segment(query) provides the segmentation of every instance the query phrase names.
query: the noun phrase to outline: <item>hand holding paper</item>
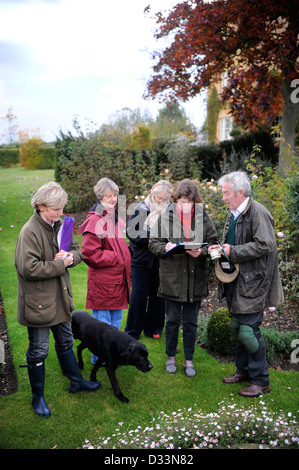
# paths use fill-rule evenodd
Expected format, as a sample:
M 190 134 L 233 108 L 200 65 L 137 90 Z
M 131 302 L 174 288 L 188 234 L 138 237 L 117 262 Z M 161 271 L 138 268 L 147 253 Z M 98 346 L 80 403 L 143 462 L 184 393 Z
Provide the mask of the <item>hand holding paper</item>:
M 73 255 L 71 252 L 67 252 L 63 250 L 60 250 L 55 256 L 54 260 L 58 260 L 59 259 L 63 261 L 65 266 L 66 267 L 72 264 L 73 264 Z
M 176 244 L 171 243 L 169 239 L 169 241 L 165 246 L 166 252 L 163 254 L 166 255 L 170 253 L 173 254 L 179 254 L 186 253 L 190 254 L 195 257 L 199 256 L 201 253 L 201 247 L 208 244 L 207 243 L 207 242 L 202 243 L 190 242 L 184 242 Z

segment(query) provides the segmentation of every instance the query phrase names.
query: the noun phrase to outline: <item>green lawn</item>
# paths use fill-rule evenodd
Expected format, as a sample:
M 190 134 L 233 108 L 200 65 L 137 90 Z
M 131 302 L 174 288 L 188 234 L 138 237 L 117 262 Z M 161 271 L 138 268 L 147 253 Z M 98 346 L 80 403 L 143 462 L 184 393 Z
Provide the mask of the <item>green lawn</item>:
M 61 374 L 52 339 L 49 356 L 46 361 L 46 375 L 45 396 L 52 413 L 51 417 L 47 419 L 36 416 L 31 407 L 31 392 L 26 369 L 18 367 L 26 362 L 25 356 L 28 344 L 26 328 L 18 324 L 16 318 L 17 278 L 14 266 L 14 252 L 16 240 L 21 227 L 32 214 L 33 210 L 30 204 L 30 198 L 41 185 L 54 179 L 54 170 L 27 171 L 21 168 L 0 169 L 1 186 L 0 191 L 0 288 L 4 303 L 10 341 L 19 383 L 18 391 L 14 394 L 0 398 L 0 449 L 69 449 L 82 448 L 86 439 L 95 440 L 97 436 L 111 436 L 120 425 L 123 431 L 147 425 L 162 411 L 169 413 L 196 405 L 206 413 L 211 413 L 219 409 L 219 403 L 228 398 L 239 404 L 252 404 L 255 400 L 245 399 L 237 395 L 241 385 L 227 385 L 222 383 L 222 377 L 234 373 L 235 365 L 219 363 L 202 349 L 197 346 L 194 361 L 198 374 L 191 380 L 184 375 L 183 365 L 184 361 L 183 352 L 178 354 L 178 371 L 174 376 L 165 372 L 165 341 L 164 334 L 158 341 L 141 336 L 141 340 L 148 347 L 150 359 L 154 366 L 151 372 L 144 374 L 132 367 L 122 367 L 117 370 L 117 375 L 124 393 L 130 400 L 129 404 L 120 403 L 113 394 L 105 369 L 99 369 L 98 378 L 103 386 L 95 393 L 70 394 L 67 390 L 69 381 Z M 270 370 L 272 392 L 264 397 L 267 406 L 273 410 L 281 410 L 285 413 L 297 414 L 298 406 L 298 373 Z M 76 308 L 85 309 L 86 281 L 87 273 L 86 264 L 82 263 L 70 271 Z M 83 376 L 88 379 L 91 368 L 90 353 L 84 350 L 85 366 Z M 183 351 L 182 342 L 180 337 L 179 348 Z M 125 323 L 125 313 L 122 329 Z

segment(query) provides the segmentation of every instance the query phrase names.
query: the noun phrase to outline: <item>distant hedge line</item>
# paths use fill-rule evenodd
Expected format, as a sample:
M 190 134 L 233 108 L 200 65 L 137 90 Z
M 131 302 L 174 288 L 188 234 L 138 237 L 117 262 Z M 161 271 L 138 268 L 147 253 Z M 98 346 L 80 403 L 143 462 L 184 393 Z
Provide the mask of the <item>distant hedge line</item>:
M 253 150 L 254 145 L 259 145 L 262 150 L 258 155 L 263 164 L 276 165 L 278 158 L 278 151 L 270 134 L 266 132 L 260 131 L 246 134 L 229 141 L 224 141 L 219 145 L 213 144 L 198 146 L 183 137 L 169 141 L 160 140 L 151 142 L 151 148 L 135 150 L 130 148 L 125 149 L 108 147 L 104 146 L 97 133 L 85 137 L 82 133 L 76 136 L 62 133 L 56 140 L 55 146 L 46 144 L 36 137 L 20 144 L 20 148 L 0 148 L 0 166 L 7 167 L 19 164 L 28 169 L 55 169 L 55 180 L 61 184 L 67 192 L 69 197 L 67 210 L 74 212 L 85 212 L 94 202 L 93 186 L 103 176 L 113 179 L 119 187 L 121 195 L 126 195 L 128 204 L 132 202 L 138 197 L 147 193 L 154 182 L 166 178 L 173 182 L 186 178 L 196 179 L 200 181 L 218 179 L 224 172 L 241 169 L 245 169 Z
M 19 148 L 0 148 L 0 166 L 3 167 L 11 167 L 16 165 L 21 162 L 20 161 L 20 155 Z
M 39 145 L 38 150 L 39 158 L 34 165 L 34 169 L 54 169 L 56 164 L 56 150 L 54 146 L 49 146 Z M 6 168 L 14 166 L 20 163 L 20 148 L 0 148 L 0 167 L 6 167 Z

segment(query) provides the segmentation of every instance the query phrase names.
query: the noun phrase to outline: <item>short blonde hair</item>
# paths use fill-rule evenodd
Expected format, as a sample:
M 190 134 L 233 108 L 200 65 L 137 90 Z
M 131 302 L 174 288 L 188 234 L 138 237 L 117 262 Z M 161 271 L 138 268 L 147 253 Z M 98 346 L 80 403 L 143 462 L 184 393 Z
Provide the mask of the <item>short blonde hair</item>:
M 31 200 L 31 204 L 33 208 L 38 209 L 38 205 L 44 205 L 53 208 L 62 208 L 66 205 L 68 198 L 67 194 L 63 188 L 61 187 L 59 183 L 53 182 L 49 182 L 40 187 Z
M 106 195 L 109 190 L 112 190 L 115 194 L 119 195 L 119 189 L 117 185 L 113 181 L 108 178 L 103 178 L 98 181 L 94 187 L 94 190 L 95 194 L 99 201 L 101 201 L 104 196 Z

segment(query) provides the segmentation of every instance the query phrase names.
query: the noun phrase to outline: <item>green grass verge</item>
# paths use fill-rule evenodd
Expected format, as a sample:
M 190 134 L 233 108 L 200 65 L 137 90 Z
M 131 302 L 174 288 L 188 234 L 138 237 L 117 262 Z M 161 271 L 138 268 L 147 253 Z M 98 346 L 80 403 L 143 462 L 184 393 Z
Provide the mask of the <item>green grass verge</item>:
M 26 369 L 18 367 L 26 361 L 25 356 L 28 344 L 27 329 L 16 322 L 17 277 L 14 266 L 14 253 L 16 240 L 21 227 L 32 214 L 33 210 L 30 204 L 30 198 L 41 185 L 54 179 L 54 170 L 27 171 L 21 168 L 0 169 L 1 186 L 0 191 L 0 285 L 8 326 L 8 331 L 20 388 L 12 395 L 0 398 L 0 449 L 71 449 L 82 448 L 86 439 L 96 440 L 96 436 L 111 436 L 122 422 L 122 432 L 142 426 L 147 426 L 161 411 L 171 414 L 179 409 L 193 407 L 195 403 L 205 413 L 215 412 L 219 407 L 219 403 L 231 396 L 237 404 L 245 405 L 247 400 L 237 395 L 241 385 L 227 385 L 222 383 L 222 377 L 234 373 L 235 365 L 219 363 L 204 350 L 197 346 L 194 361 L 197 372 L 195 378 L 189 379 L 185 376 L 183 368 L 184 360 L 182 338 L 179 339 L 178 371 L 174 376 L 165 372 L 165 341 L 164 334 L 158 341 L 141 336 L 141 340 L 148 347 L 150 359 L 154 366 L 151 372 L 144 374 L 130 366 L 117 369 L 117 376 L 124 393 L 130 400 L 129 404 L 120 403 L 114 395 L 105 370 L 101 368 L 97 375 L 103 386 L 95 393 L 81 393 L 72 395 L 67 390 L 69 381 L 62 376 L 54 348 L 52 336 L 49 356 L 46 361 L 46 373 L 45 396 L 52 413 L 51 417 L 47 419 L 36 416 L 31 407 L 31 392 Z M 279 410 L 296 415 L 298 408 L 298 374 L 293 372 L 270 370 L 272 392 L 264 397 L 267 407 L 274 411 Z M 87 269 L 86 264 L 82 263 L 71 271 L 71 277 L 76 309 L 85 309 Z M 86 349 L 83 354 L 85 361 L 83 375 L 87 380 L 91 369 L 90 354 Z M 122 328 L 124 328 L 126 316 L 125 312 Z M 253 401 L 247 399 L 248 407 Z

